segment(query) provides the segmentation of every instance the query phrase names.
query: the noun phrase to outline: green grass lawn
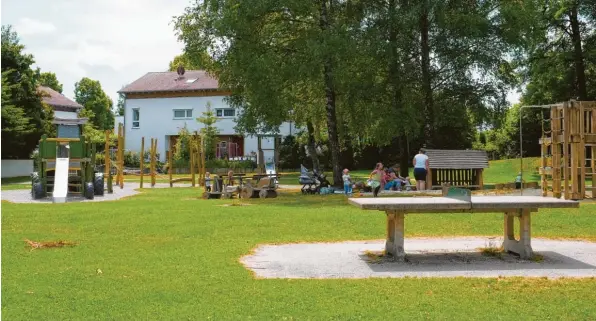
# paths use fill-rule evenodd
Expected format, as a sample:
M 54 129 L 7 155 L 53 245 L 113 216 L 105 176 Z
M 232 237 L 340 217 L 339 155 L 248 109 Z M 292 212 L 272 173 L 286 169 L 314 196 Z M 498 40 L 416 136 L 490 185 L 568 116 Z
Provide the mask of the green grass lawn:
M 179 188 L 146 190 L 140 195 L 115 202 L 51 204 L 2 204 L 2 317 L 7 320 L 136 320 L 140 319 L 173 320 L 398 320 L 405 319 L 480 320 L 509 320 L 521 318 L 525 320 L 592 320 L 596 318 L 596 279 L 559 280 L 507 278 L 503 279 L 455 278 L 320 280 L 253 279 L 252 274 L 239 263 L 239 259 L 261 243 L 272 243 L 382 239 L 385 234 L 384 216 L 381 212 L 363 211 L 348 205 L 343 196 L 309 196 L 281 194 L 278 199 L 250 200 L 253 206 L 223 207 L 219 205 L 238 201 L 200 200 L 200 189 Z M 502 214 L 440 214 L 413 215 L 407 218 L 406 237 L 440 235 L 502 235 Z M 532 234 L 539 237 L 596 239 L 596 203 L 584 203 L 579 210 L 543 210 L 533 216 Z M 77 246 L 67 248 L 30 250 L 22 240 L 26 238 L 36 241 L 67 240 L 77 242 Z
M 1 178 L 1 189 L 4 190 L 27 189 L 31 189 L 31 178 L 27 176 L 23 177 Z

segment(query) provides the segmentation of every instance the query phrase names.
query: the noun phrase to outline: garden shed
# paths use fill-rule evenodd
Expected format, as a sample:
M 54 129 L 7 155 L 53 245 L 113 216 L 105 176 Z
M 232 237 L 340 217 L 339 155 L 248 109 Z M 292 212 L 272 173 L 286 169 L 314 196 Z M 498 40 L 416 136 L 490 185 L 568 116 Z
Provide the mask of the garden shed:
M 463 187 L 479 189 L 483 189 L 483 170 L 488 167 L 488 156 L 485 151 L 477 150 L 451 150 L 429 149 L 425 152 L 429 159 L 429 170 L 427 174 L 426 182 L 427 188 L 440 188 L 443 184 L 447 183 L 455 187 Z

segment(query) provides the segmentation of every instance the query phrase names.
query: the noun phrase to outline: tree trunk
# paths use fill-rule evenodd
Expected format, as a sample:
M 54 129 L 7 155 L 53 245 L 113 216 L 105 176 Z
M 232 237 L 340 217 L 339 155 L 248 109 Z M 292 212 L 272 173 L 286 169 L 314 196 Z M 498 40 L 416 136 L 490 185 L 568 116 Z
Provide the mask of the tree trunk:
M 396 24 L 397 2 L 396 0 L 390 0 L 389 3 L 389 12 L 388 12 L 390 21 L 389 28 L 389 42 L 390 48 L 389 57 L 390 55 L 389 64 L 389 80 L 392 99 L 392 108 L 396 110 L 399 115 L 399 113 L 401 108 L 402 94 L 401 82 L 399 77 L 400 73 L 397 38 L 398 34 L 398 29 Z M 407 174 L 409 166 L 409 154 L 407 149 L 406 138 L 403 133 L 398 133 L 400 136 L 399 140 L 400 144 L 400 174 L 405 177 Z
M 427 147 L 432 147 L 433 143 L 434 106 L 430 70 L 430 55 L 429 32 L 429 5 L 428 0 L 422 0 L 422 9 L 420 19 L 420 32 L 421 36 L 420 40 L 421 50 L 421 57 L 422 87 L 424 99 L 424 139 Z
M 406 177 L 409 176 L 409 167 L 411 166 L 411 162 L 409 154 L 409 145 L 406 136 L 402 136 L 400 140 L 400 173 L 399 173 L 402 177 Z
M 341 186 L 342 179 L 342 175 L 340 163 L 340 152 L 336 116 L 336 95 L 334 85 L 332 60 L 328 53 L 323 63 L 323 74 L 325 87 L 326 103 L 327 124 L 328 132 L 329 145 L 331 153 L 333 172 L 333 186 Z M 321 0 L 320 17 L 320 27 L 323 33 L 326 34 L 329 28 L 329 18 L 327 12 L 327 5 L 326 0 Z
M 311 121 L 308 121 L 307 124 L 308 138 L 307 149 L 310 159 L 311 157 L 312 163 L 312 167 L 314 171 L 320 172 L 320 164 L 316 150 L 314 132 L 314 126 L 313 126 Z
M 341 139 L 343 146 L 343 148 L 340 153 L 341 163 L 342 168 L 353 169 L 354 163 L 354 151 L 351 138 L 349 134 L 349 130 L 345 120 L 339 120 L 342 125 L 342 132 Z
M 583 55 L 582 44 L 582 40 L 580 28 L 578 18 L 578 0 L 573 5 L 571 9 L 570 20 L 572 31 L 572 40 L 574 47 L 574 62 L 575 66 L 577 83 L 578 95 L 578 100 L 588 100 L 587 94 L 586 83 L 585 67 Z

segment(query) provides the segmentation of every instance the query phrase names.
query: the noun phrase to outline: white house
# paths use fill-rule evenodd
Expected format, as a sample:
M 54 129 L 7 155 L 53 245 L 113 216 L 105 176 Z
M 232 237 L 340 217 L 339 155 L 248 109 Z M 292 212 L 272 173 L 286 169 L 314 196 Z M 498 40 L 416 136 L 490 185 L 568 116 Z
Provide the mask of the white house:
M 114 133 L 118 133 L 118 129 L 120 124 L 124 124 L 124 116 L 115 116 L 114 127 Z
M 204 71 L 186 71 L 180 75 L 176 72 L 150 72 L 118 91 L 125 96 L 124 126 L 125 130 L 125 148 L 138 153 L 141 148 L 141 138 L 145 138 L 145 147 L 151 138 L 156 138 L 158 142 L 157 151 L 160 156 L 160 160 L 166 160 L 169 147 L 174 145 L 179 132 L 185 125 L 190 132 L 198 131 L 204 126 L 195 119 L 201 117 L 203 112 L 207 111 L 207 104 L 219 119 L 215 125 L 219 131 L 216 155 L 221 158 L 227 157 L 234 158 L 258 154 L 257 136 L 242 136 L 234 130 L 236 110 L 230 107 L 223 99 L 231 93 L 219 89 L 217 80 L 209 75 Z M 296 129 L 289 123 L 284 123 L 280 129 L 280 135 L 285 136 L 295 133 Z M 262 138 L 262 149 L 268 149 L 273 147 L 273 138 Z M 273 151 L 264 152 L 265 162 L 269 162 L 273 155 Z

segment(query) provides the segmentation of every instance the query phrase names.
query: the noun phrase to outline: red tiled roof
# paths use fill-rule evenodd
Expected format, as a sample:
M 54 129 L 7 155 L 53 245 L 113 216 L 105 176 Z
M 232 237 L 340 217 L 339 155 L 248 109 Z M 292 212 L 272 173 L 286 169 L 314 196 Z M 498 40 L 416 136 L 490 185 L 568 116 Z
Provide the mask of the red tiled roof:
M 65 107 L 75 109 L 79 109 L 83 108 L 83 106 L 59 93 L 51 88 L 44 86 L 38 86 L 38 91 L 42 93 L 42 100 L 49 105 L 55 107 Z
M 219 89 L 218 84 L 218 80 L 209 75 L 206 71 L 200 70 L 192 70 L 186 71 L 182 78 L 178 76 L 177 72 L 150 72 L 120 90 L 119 93 L 135 93 L 158 92 L 191 91 L 206 90 L 215 90 Z

